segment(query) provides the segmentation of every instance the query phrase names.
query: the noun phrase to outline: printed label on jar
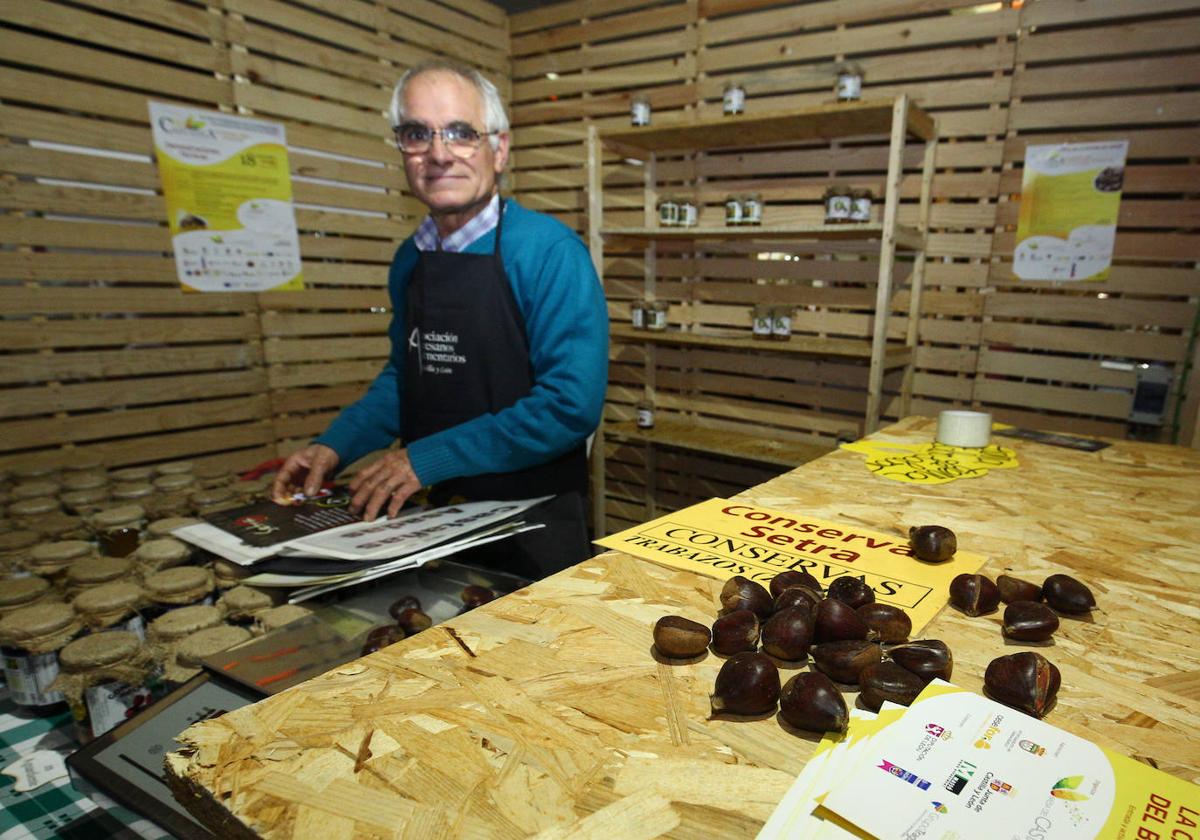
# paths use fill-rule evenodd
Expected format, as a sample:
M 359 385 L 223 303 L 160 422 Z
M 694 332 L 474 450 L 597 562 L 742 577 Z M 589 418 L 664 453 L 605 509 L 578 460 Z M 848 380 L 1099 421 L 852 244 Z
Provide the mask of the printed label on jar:
M 689 202 L 681 205 L 680 210 L 680 223 L 684 226 L 695 226 L 698 219 L 697 206 Z
M 646 429 L 654 427 L 654 412 L 653 408 L 647 408 L 639 407 L 637 410 L 637 427 Z
M 777 336 L 791 336 L 791 319 L 790 315 L 776 315 L 773 322 L 772 333 Z
M 644 101 L 634 101 L 631 106 L 631 123 L 635 126 L 645 126 L 650 124 L 651 107 L 649 103 Z
M 769 336 L 772 332 L 772 318 L 769 316 L 762 316 L 754 319 L 753 324 L 753 334 L 759 336 Z
M 749 199 L 744 202 L 743 213 L 745 223 L 750 224 L 760 224 L 762 217 L 762 205 L 760 201 L 756 199 Z
M 152 698 L 150 690 L 144 686 L 131 686 L 123 682 L 111 681 L 87 688 L 84 693 L 92 733 L 95 738 L 100 736 L 131 717 L 151 702 Z
M 726 200 L 725 206 L 726 210 L 725 214 L 726 224 L 739 224 L 742 220 L 742 204 L 737 198 L 730 198 Z
M 872 201 L 869 197 L 854 198 L 850 218 L 852 221 L 869 222 L 871 218 L 871 211 Z
M 836 93 L 839 100 L 856 100 L 860 98 L 862 85 L 862 77 L 855 74 L 843 73 L 838 76 L 837 81 Z
M 725 90 L 723 101 L 724 114 L 739 114 L 744 112 L 746 95 L 744 90 L 740 87 L 734 86 Z
M 841 196 L 835 196 L 828 199 L 827 206 L 827 220 L 845 220 L 850 218 L 852 201 L 849 197 Z
M 665 330 L 667 323 L 667 312 L 664 310 L 654 310 L 649 313 L 649 328 L 652 330 Z
M 646 324 L 645 313 L 646 312 L 644 308 L 640 306 L 635 306 L 631 311 L 631 324 L 634 329 L 644 329 Z
M 3 655 L 3 666 L 11 698 L 16 704 L 24 706 L 44 706 L 62 702 L 64 698 L 63 692 L 47 690 L 59 673 L 58 656 L 54 652 L 45 654 Z

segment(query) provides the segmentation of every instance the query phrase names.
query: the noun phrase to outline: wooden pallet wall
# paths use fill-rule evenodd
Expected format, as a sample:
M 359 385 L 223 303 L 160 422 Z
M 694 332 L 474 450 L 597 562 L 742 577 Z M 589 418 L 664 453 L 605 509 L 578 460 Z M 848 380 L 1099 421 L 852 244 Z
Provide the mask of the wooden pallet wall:
M 404 178 L 382 113 L 402 69 L 425 57 L 448 53 L 474 63 L 508 90 L 506 16 L 484 0 L 208 0 L 80 0 L 2 0 L 0 9 L 0 466 L 29 461 L 62 462 L 77 448 L 100 454 L 112 466 L 187 457 L 245 466 L 286 451 L 318 430 L 378 372 L 387 353 L 386 267 L 397 243 L 409 233 L 420 207 L 404 193 Z M 307 290 L 301 293 L 184 295 L 178 288 L 152 152 L 147 100 L 176 102 L 275 119 L 286 125 Z
M 511 17 L 517 193 L 522 200 L 584 230 L 585 126 L 627 127 L 630 97 L 649 95 L 655 123 L 720 115 L 723 87 L 732 80 L 746 87 L 749 112 L 829 102 L 836 70 L 846 60 L 862 67 L 865 99 L 907 93 L 938 118 L 941 135 L 934 178 L 929 253 L 912 410 L 923 415 L 958 406 L 987 408 L 1000 419 L 1046 428 L 1125 436 L 1129 396 L 1129 374 L 1099 367 L 1106 355 L 1161 361 L 1182 371 L 1197 301 L 1197 241 L 1182 230 L 1194 225 L 1196 185 L 1198 3 L 1173 0 L 1044 0 L 974 4 L 956 0 L 700 0 L 696 2 L 567 2 Z M 721 431 L 766 427 L 782 437 L 827 442 L 857 430 L 865 396 L 866 369 L 850 363 L 613 343 L 608 419 L 628 420 L 653 367 L 658 411 L 684 412 Z M 1014 282 L 1009 268 L 1024 143 L 1128 135 L 1133 145 L 1113 278 L 1082 290 Z M 843 257 L 785 247 L 771 254 L 729 247 L 687 252 L 661 244 L 654 254 L 657 297 L 673 302 L 672 321 L 720 331 L 748 330 L 748 308 L 758 301 L 796 305 L 794 330 L 828 335 L 867 336 L 876 266 L 869 255 Z M 767 202 L 764 221 L 821 221 L 820 195 L 831 182 L 882 190 L 887 144 L 877 140 L 680 157 L 658 163 L 659 189 L 700 198 L 703 218 L 719 218 L 724 195 L 757 190 Z M 702 482 L 730 466 L 695 453 L 651 454 L 638 445 L 608 445 L 611 529 L 704 496 Z M 641 224 L 642 170 L 609 155 L 604 170 L 604 225 Z M 644 254 L 612 246 L 605 253 L 606 288 L 613 324 L 628 323 L 630 302 L 642 296 Z M 906 157 L 900 221 L 915 222 L 920 149 L 912 148 Z M 903 335 L 907 289 L 897 293 L 889 334 Z M 895 416 L 899 377 L 885 378 L 885 414 Z M 742 463 L 765 476 L 779 469 Z M 649 460 L 654 476 L 636 481 Z

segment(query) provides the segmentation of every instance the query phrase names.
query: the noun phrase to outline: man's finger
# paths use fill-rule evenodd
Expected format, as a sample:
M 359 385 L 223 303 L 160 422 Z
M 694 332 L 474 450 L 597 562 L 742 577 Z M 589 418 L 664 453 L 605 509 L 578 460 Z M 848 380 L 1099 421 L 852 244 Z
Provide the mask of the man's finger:
M 364 519 L 369 522 L 374 520 L 385 503 L 386 503 L 392 492 L 387 481 L 383 481 L 376 485 L 369 502 L 364 513 Z
M 413 482 L 407 482 L 392 493 L 392 500 L 388 507 L 388 514 L 389 518 L 395 518 L 404 504 L 413 493 L 419 488 L 415 486 Z

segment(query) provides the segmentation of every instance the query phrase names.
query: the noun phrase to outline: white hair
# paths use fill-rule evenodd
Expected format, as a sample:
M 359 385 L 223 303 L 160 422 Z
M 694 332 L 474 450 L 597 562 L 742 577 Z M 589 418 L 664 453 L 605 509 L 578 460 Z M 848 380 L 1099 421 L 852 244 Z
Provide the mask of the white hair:
M 456 75 L 471 83 L 479 93 L 484 105 L 485 131 L 489 132 L 488 140 L 494 150 L 499 147 L 499 136 L 493 132 L 509 132 L 509 122 L 501 97 L 495 85 L 474 68 L 457 61 L 441 58 L 435 58 L 418 63 L 406 71 L 400 78 L 393 91 L 388 114 L 393 128 L 401 125 L 406 118 L 404 96 L 408 83 L 414 78 L 427 72 L 444 72 Z

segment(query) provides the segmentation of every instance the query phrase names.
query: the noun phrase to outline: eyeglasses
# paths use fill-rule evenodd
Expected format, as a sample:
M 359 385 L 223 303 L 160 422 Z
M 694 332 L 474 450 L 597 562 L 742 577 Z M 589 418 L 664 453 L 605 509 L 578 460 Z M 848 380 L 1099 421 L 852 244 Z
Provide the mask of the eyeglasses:
M 430 150 L 434 135 L 440 135 L 443 145 L 455 156 L 461 159 L 469 159 L 479 147 L 485 137 L 500 133 L 495 131 L 481 132 L 466 123 L 454 123 L 442 129 L 432 129 L 420 123 L 406 123 L 393 128 L 397 146 L 402 153 L 408 155 L 421 155 Z

